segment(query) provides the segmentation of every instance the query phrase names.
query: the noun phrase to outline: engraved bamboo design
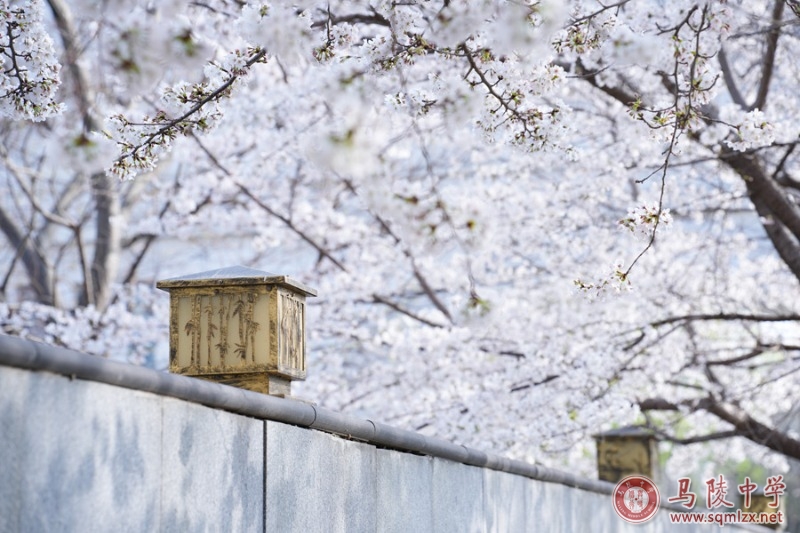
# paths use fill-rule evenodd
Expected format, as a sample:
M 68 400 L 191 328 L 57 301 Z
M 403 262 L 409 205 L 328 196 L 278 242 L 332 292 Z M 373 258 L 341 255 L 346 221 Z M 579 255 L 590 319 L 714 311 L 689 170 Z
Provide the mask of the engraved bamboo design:
M 203 297 L 207 302 L 203 309 L 207 317 L 207 329 L 206 333 L 207 349 L 207 365 L 211 367 L 212 361 L 211 356 L 212 344 L 212 340 L 215 336 L 215 333 L 219 326 L 213 323 L 213 304 L 211 299 L 207 297 Z
M 236 346 L 235 353 L 242 359 L 247 361 L 249 352 L 251 354 L 250 361 L 255 362 L 255 335 L 261 325 L 253 320 L 256 297 L 254 294 L 248 294 L 246 298 L 246 303 L 244 298 L 240 297 L 234 304 L 233 315 L 239 317 L 238 326 L 239 337 Z
M 217 365 L 226 366 L 226 357 L 233 351 L 233 355 L 245 363 L 256 364 L 256 338 L 262 326 L 255 318 L 258 294 L 218 294 L 214 296 L 206 294 L 189 296 L 189 317 L 182 328 L 190 343 L 190 356 L 189 366 L 200 366 L 203 358 L 207 367 L 212 367 L 215 353 L 219 354 L 220 360 Z M 290 301 L 286 304 L 289 314 L 286 324 L 280 327 L 292 332 L 292 323 L 301 312 L 296 301 Z M 298 335 L 302 335 L 301 330 L 290 333 L 292 353 L 296 353 L 298 342 Z M 231 321 L 232 317 L 237 317 L 237 327 L 231 332 Z
M 281 359 L 282 363 L 296 369 L 302 369 L 302 357 L 303 353 L 302 340 L 302 310 L 301 303 L 292 298 L 288 295 L 281 295 L 282 316 L 281 319 L 281 335 L 283 347 L 281 351 Z
M 244 359 L 246 356 L 247 348 L 244 330 L 244 313 L 245 303 L 241 295 L 234 304 L 233 315 L 239 317 L 238 324 L 238 341 L 235 345 L 235 354 Z
M 230 305 L 227 305 L 231 297 L 224 296 L 220 296 L 220 307 L 218 311 L 220 323 L 220 341 L 216 346 L 219 352 L 221 364 L 225 365 L 225 359 L 229 349 L 228 336 L 228 327 L 230 319 Z
M 251 356 L 251 362 L 255 363 L 255 335 L 261 325 L 253 320 L 255 307 L 256 298 L 255 294 L 247 294 L 248 304 L 246 311 L 246 328 L 249 340 L 249 346 L 252 347 Z
M 191 336 L 190 366 L 194 366 L 195 364 L 199 364 L 200 340 L 200 326 L 201 316 L 200 295 L 193 295 L 191 299 L 191 317 L 184 326 L 184 330 L 187 336 Z

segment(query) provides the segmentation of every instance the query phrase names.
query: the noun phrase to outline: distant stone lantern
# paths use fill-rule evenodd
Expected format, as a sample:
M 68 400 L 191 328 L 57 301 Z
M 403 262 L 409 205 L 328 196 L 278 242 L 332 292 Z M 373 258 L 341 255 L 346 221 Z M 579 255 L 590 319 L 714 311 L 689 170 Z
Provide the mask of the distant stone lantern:
M 653 480 L 656 475 L 657 454 L 656 439 L 652 433 L 642 428 L 632 426 L 609 431 L 595 435 L 597 450 L 598 479 L 616 483 L 628 476 L 636 474 L 643 475 Z
M 741 508 L 743 512 L 755 513 L 760 515 L 764 513 L 769 516 L 778 514 L 778 512 L 784 512 L 783 505 L 783 500 L 779 500 L 779 507 L 774 508 L 769 505 L 775 501 L 773 496 L 765 495 L 762 488 L 750 495 L 750 506 L 745 506 L 744 497 L 740 495 L 741 504 Z M 780 529 L 784 525 L 778 522 L 778 517 L 774 517 L 775 523 L 769 523 L 769 518 L 761 521 L 759 525 L 772 529 Z
M 170 293 L 170 372 L 203 378 L 266 394 L 290 395 L 290 381 L 306 379 L 305 300 L 307 296 L 316 296 L 316 291 L 290 278 L 244 267 L 237 266 L 159 281 L 155 286 Z

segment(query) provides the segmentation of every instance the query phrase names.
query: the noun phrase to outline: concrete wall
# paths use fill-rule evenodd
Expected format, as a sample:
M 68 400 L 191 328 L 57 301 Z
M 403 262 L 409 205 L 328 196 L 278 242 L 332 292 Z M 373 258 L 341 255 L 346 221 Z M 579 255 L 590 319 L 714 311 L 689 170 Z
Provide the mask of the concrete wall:
M 168 397 L 49 373 L 0 366 L 0 532 L 281 532 L 518 532 L 531 531 L 664 532 L 673 530 L 663 509 L 648 525 L 629 526 L 614 514 L 609 496 L 437 458 L 396 451 L 274 421 L 256 419 Z M 680 531 L 716 531 L 718 526 L 680 526 Z

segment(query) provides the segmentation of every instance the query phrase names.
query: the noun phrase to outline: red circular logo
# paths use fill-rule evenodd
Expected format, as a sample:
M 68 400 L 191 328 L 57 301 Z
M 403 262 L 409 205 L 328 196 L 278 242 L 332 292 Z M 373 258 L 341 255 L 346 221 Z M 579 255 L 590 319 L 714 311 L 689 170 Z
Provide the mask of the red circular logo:
M 613 495 L 613 505 L 617 514 L 626 521 L 633 523 L 642 523 L 652 518 L 656 513 L 660 504 L 660 494 L 654 482 L 645 476 L 633 475 L 623 479 L 616 485 Z

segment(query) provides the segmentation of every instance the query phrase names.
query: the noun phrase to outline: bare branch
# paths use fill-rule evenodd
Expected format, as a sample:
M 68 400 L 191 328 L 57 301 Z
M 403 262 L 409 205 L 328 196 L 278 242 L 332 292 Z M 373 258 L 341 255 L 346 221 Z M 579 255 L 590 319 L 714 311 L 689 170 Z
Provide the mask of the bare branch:
M 118 191 L 114 185 L 114 181 L 103 171 L 94 173 L 91 177 L 92 194 L 95 201 L 95 233 L 94 252 L 91 265 L 91 284 L 96 306 L 102 309 L 107 305 L 110 297 L 111 286 L 117 274 L 120 251 L 120 230 L 118 222 L 120 210 L 120 205 Z
M 393 309 L 398 312 L 407 316 L 421 323 L 432 327 L 441 328 L 445 327 L 445 325 L 434 322 L 422 317 L 403 307 L 399 304 L 388 299 L 376 293 L 372 295 L 373 297 L 373 301 L 377 303 L 383 304 Z
M 411 262 L 413 272 L 423 291 L 438 310 L 452 323 L 453 321 L 452 317 L 449 311 L 442 301 L 438 297 L 434 289 L 429 284 L 418 268 L 415 261 L 408 250 L 403 251 Z
M 800 280 L 800 213 L 797 208 L 786 196 L 775 182 L 765 172 L 762 165 L 753 154 L 745 152 L 736 152 L 723 144 L 721 151 L 727 156 L 721 160 L 726 163 L 744 179 L 750 199 L 761 217 L 762 225 L 775 246 L 776 250 L 795 276 Z
M 55 300 L 51 270 L 44 257 L 37 249 L 30 234 L 23 234 L 3 209 L 0 209 L 0 229 L 5 235 L 11 245 L 21 257 L 33 289 L 37 296 L 38 301 L 47 305 L 53 305 Z
M 743 410 L 730 404 L 725 404 L 714 401 L 708 401 L 703 404 L 704 409 L 722 420 L 731 424 L 738 431 L 739 435 L 784 455 L 795 458 L 800 460 L 800 440 L 795 439 L 783 432 L 757 421 Z
M 652 322 L 649 325 L 653 327 L 657 327 L 678 322 L 705 321 L 735 321 L 764 322 L 781 322 L 800 321 L 800 314 L 774 315 L 765 315 L 742 313 L 711 313 L 705 314 L 701 313 L 699 314 L 690 314 L 670 317 Z
M 28 185 L 21 175 L 26 174 L 33 179 L 37 178 L 29 169 L 23 168 L 11 161 L 5 148 L 0 147 L 0 155 L 2 155 L 4 165 L 14 179 L 16 183 L 35 212 L 39 214 L 49 222 L 69 228 L 74 228 L 76 224 L 72 221 L 65 218 L 44 208 L 39 202 L 35 193 Z
M 536 382 L 527 383 L 518 385 L 512 387 L 509 392 L 513 393 L 529 389 L 549 382 L 559 378 L 560 375 L 551 374 Z
M 753 442 L 790 457 L 800 459 L 800 441 L 791 437 L 787 434 L 760 422 L 755 419 L 739 407 L 718 401 L 711 397 L 686 400 L 676 403 L 661 398 L 650 398 L 638 401 L 639 406 L 642 411 L 678 411 L 681 404 L 693 411 L 705 411 L 730 424 L 734 427 L 735 435 L 745 438 Z
M 86 72 L 80 66 L 78 61 L 79 49 L 77 42 L 77 35 L 70 11 L 66 4 L 63 0 L 47 0 L 55 19 L 64 48 L 66 56 L 64 61 L 70 73 L 75 85 L 74 95 L 77 99 L 83 120 L 84 132 L 95 131 L 100 129 L 97 121 L 91 111 L 91 104 L 93 96 Z
M 513 357 L 518 360 L 526 358 L 526 354 L 518 351 L 510 350 L 492 350 L 486 347 L 480 347 L 479 350 L 485 353 L 493 353 L 499 355 Z
M 785 0 L 789 5 L 790 8 L 795 15 L 799 18 L 800 18 L 800 1 L 796 0 Z
M 776 167 L 772 174 L 772 178 L 779 182 L 782 185 L 794 188 L 800 188 L 800 183 L 790 177 L 785 175 L 784 169 L 789 158 L 797 147 L 797 142 L 795 142 L 790 144 Z
M 759 356 L 765 352 L 765 348 L 759 346 L 745 354 L 738 356 L 725 359 L 719 359 L 707 361 L 705 366 L 729 366 L 734 364 L 752 359 Z
M 662 398 L 647 398 L 649 399 L 640 400 L 638 403 L 640 410 L 645 411 L 679 411 L 679 405 Z
M 120 250 L 119 230 L 115 221 L 120 213 L 118 191 L 112 184 L 110 179 L 102 171 L 93 174 L 90 179 L 92 193 L 95 203 L 95 233 L 94 252 L 89 271 L 89 279 L 84 280 L 86 288 L 83 303 L 93 303 L 101 308 L 107 304 L 110 294 L 110 286 L 116 276 Z M 63 0 L 47 0 L 53 13 L 66 54 L 65 62 L 68 68 L 75 86 L 74 91 L 83 120 L 84 134 L 101 129 L 91 110 L 93 96 L 86 72 L 82 69 L 78 60 L 79 50 L 76 31 L 70 10 Z
M 772 23 L 767 37 L 766 48 L 763 60 L 761 72 L 761 77 L 756 98 L 754 102 L 748 110 L 758 109 L 763 110 L 765 106 L 768 93 L 773 74 L 776 51 L 781 31 L 780 24 L 783 16 L 784 4 L 784 0 L 775 0 L 772 13 Z
M 91 270 L 88 263 L 87 256 L 80 229 L 75 227 L 74 231 L 76 246 L 79 260 L 81 267 L 83 280 L 82 289 L 80 300 L 83 305 L 96 305 L 96 295 L 93 284 L 91 282 Z
M 732 100 L 736 104 L 743 109 L 745 109 L 749 107 L 740 92 L 733 77 L 733 73 L 727 58 L 727 54 L 724 47 L 721 47 L 718 53 L 718 58 L 725 83 Z
M 329 253 L 322 245 L 295 225 L 289 218 L 282 215 L 263 202 L 256 196 L 245 186 L 237 181 L 234 182 L 241 192 L 267 213 L 281 221 L 303 240 L 314 248 L 323 257 L 331 261 L 336 267 L 347 273 L 346 267 Z M 232 178 L 232 173 L 220 162 L 214 154 L 210 152 L 200 140 L 195 135 L 191 134 L 191 136 L 215 166 L 227 176 Z
M 144 244 L 129 267 L 128 271 L 123 280 L 123 283 L 127 284 L 132 282 L 139 266 L 153 243 L 157 237 L 156 235 L 147 235 Z M 171 201 L 167 200 L 159 213 L 159 221 L 165 215 L 171 205 Z
M 326 258 L 342 271 L 347 272 L 346 267 L 329 253 L 324 247 L 298 227 L 288 218 L 282 215 L 263 202 L 257 197 L 246 187 L 242 183 L 235 182 L 240 191 L 253 201 L 259 207 L 282 222 L 294 232 L 303 240 L 314 248 L 321 256 Z
M 603 7 L 593 12 L 588 14 L 571 20 L 571 25 L 574 25 L 582 23 L 592 19 L 605 12 L 606 11 L 621 7 L 628 3 L 631 0 L 621 0 L 611 4 L 603 4 L 602 2 L 598 2 Z
M 402 241 L 393 231 L 389 224 L 378 213 L 369 212 L 387 234 L 392 237 L 396 245 L 400 245 L 406 258 L 410 261 L 414 276 L 418 282 L 422 290 L 434 306 L 447 318 L 449 322 L 453 323 L 452 316 L 446 306 L 439 298 L 436 293 L 418 267 L 413 256 L 407 247 L 402 245 Z M 347 179 L 341 179 L 351 193 L 358 196 L 357 188 Z
M 354 24 L 377 25 L 387 27 L 391 27 L 390 21 L 378 13 L 373 8 L 373 13 L 357 13 L 340 16 L 333 15 L 328 10 L 324 11 L 325 18 L 315 21 L 312 25 L 313 28 L 321 28 L 327 25 L 349 24 Z
M 648 426 L 656 435 L 662 439 L 676 444 L 685 445 L 708 442 L 740 436 L 742 436 L 739 431 L 735 430 L 722 431 L 690 437 L 682 438 L 678 438 L 664 431 L 652 426 Z

